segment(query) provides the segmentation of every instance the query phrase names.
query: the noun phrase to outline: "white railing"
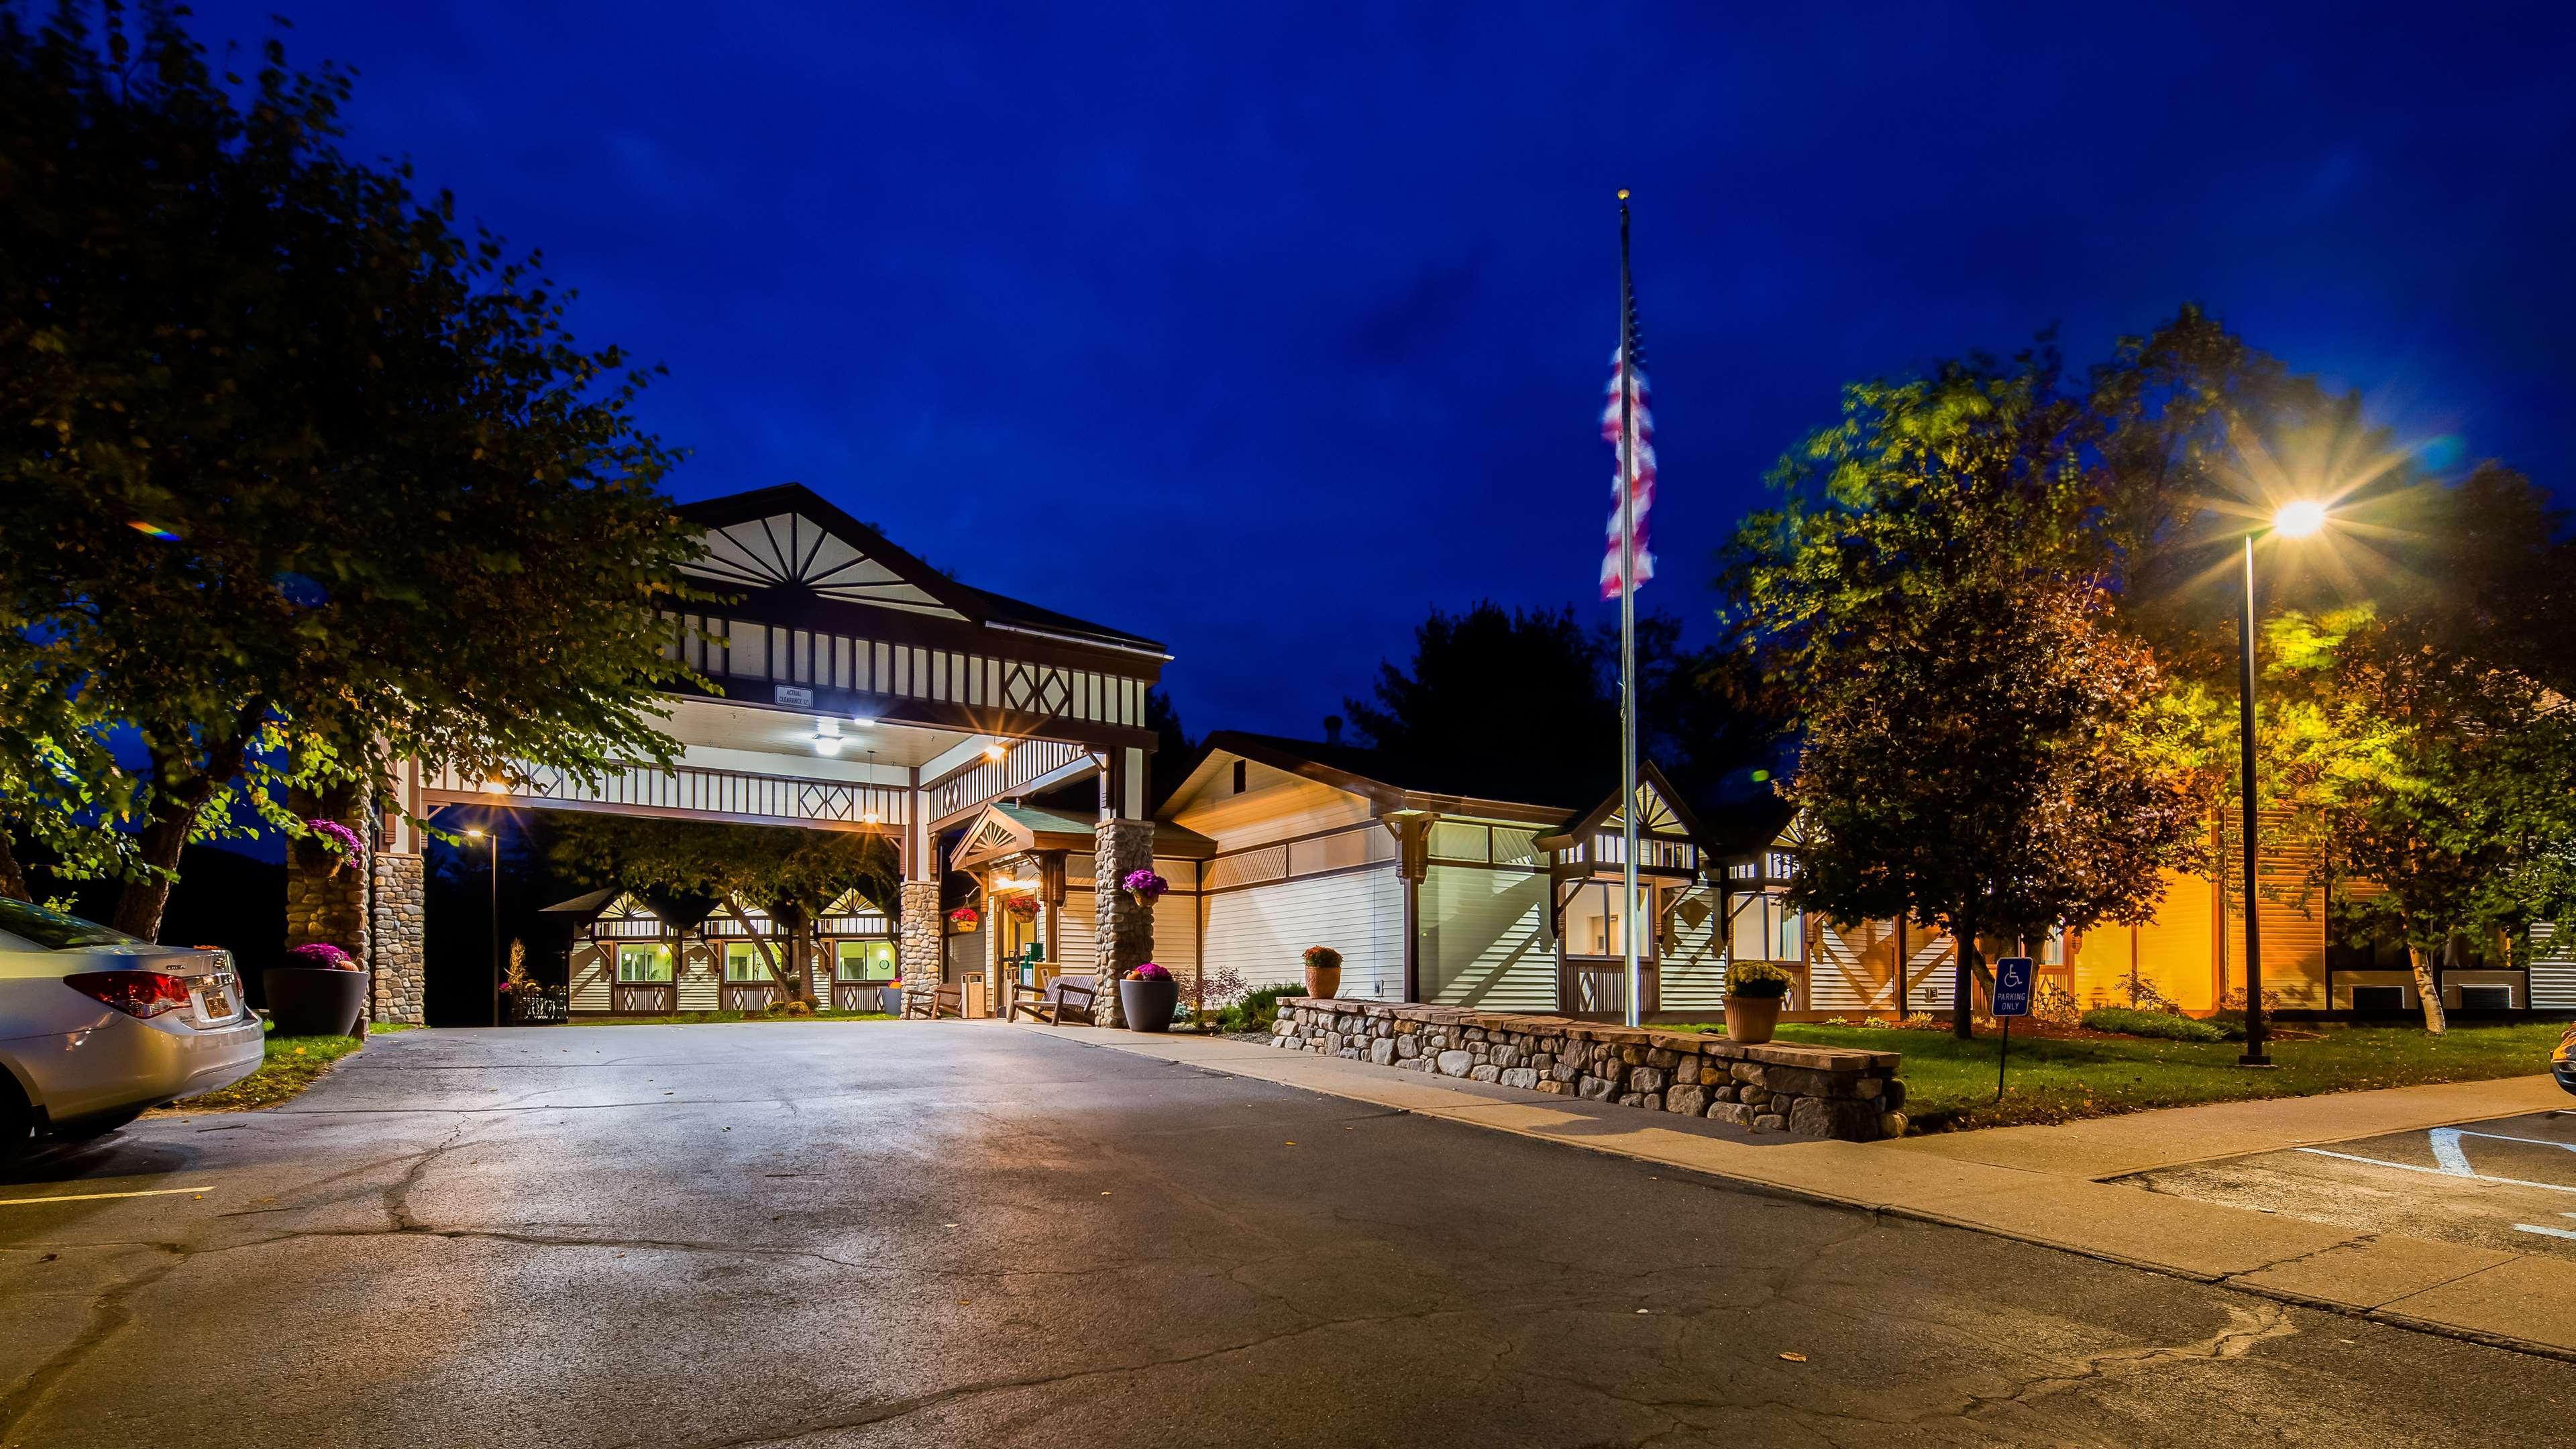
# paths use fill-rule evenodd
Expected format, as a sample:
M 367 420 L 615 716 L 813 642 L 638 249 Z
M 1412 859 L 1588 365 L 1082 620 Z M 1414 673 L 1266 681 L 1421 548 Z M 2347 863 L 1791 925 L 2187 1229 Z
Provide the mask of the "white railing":
M 553 767 L 512 767 L 502 790 L 446 769 L 423 779 L 423 794 L 434 804 L 479 801 L 502 804 L 602 809 L 677 818 L 700 818 L 897 830 L 906 822 L 908 791 L 893 787 L 762 774 L 680 765 L 668 771 L 634 768 L 608 773 L 591 782 Z

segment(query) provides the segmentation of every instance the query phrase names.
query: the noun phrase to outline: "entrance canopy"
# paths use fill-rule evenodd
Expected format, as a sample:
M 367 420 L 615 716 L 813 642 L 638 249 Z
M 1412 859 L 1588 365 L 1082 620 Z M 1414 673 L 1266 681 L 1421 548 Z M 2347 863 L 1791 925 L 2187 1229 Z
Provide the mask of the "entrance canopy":
M 548 767 L 514 767 L 492 781 L 418 772 L 408 783 L 415 814 L 458 802 L 884 833 L 903 842 L 908 876 L 934 871 L 929 841 L 998 800 L 1105 775 L 1104 805 L 1121 817 L 1143 816 L 1143 763 L 1156 738 L 1144 723 L 1145 699 L 1170 657 L 1158 642 L 965 585 L 943 575 L 802 485 L 786 485 L 682 506 L 680 514 L 701 526 L 705 556 L 688 570 L 716 598 L 668 616 L 673 635 L 665 656 L 685 662 L 706 684 L 665 693 L 662 729 L 682 746 L 674 769 L 639 766 L 587 781 Z

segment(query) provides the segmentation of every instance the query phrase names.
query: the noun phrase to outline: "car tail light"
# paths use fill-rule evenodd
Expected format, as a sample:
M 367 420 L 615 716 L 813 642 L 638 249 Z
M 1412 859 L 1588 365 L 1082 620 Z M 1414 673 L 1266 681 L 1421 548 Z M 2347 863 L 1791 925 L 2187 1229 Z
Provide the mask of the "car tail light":
M 65 985 L 135 1018 L 146 1019 L 190 1006 L 190 992 L 185 978 L 144 969 L 74 974 L 63 978 Z

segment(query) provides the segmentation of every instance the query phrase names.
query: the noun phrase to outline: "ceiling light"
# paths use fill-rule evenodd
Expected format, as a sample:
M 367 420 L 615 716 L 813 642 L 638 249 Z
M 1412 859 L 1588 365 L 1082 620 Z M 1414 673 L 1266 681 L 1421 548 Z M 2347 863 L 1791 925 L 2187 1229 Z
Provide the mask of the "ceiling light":
M 499 779 L 487 779 L 480 788 L 486 793 L 497 794 L 506 794 L 509 790 L 507 783 Z
M 1000 742 L 995 742 L 987 745 L 983 752 L 988 759 L 997 761 L 1003 759 L 1007 751 L 1007 746 Z
M 877 722 L 874 718 L 861 716 L 854 716 L 851 722 L 855 727 L 866 728 L 875 726 Z

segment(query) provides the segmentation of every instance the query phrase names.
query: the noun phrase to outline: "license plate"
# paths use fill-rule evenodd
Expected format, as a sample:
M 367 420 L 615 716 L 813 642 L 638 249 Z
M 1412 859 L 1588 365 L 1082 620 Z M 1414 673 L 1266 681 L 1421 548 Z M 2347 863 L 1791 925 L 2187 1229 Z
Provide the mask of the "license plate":
M 202 989 L 198 1004 L 200 1019 L 210 1021 L 228 1019 L 236 1013 L 232 998 L 232 983 L 229 977 L 216 977 Z

